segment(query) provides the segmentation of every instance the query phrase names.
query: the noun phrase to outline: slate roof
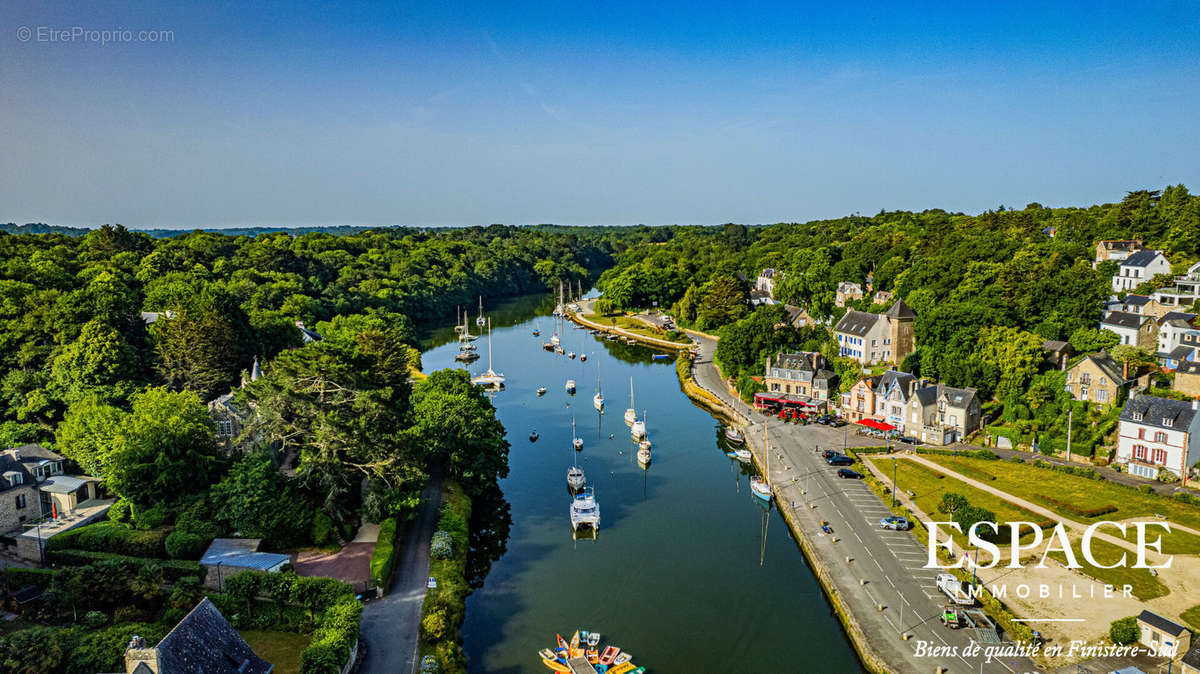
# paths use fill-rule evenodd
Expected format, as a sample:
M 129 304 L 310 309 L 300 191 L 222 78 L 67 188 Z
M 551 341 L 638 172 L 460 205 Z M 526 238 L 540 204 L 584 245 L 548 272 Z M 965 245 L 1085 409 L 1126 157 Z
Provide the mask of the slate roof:
M 917 389 L 914 394 L 914 398 L 923 406 L 928 406 L 933 405 L 936 401 L 938 393 L 938 388 L 935 386 L 928 386 Z
M 1140 328 L 1147 319 L 1147 317 L 1141 315 L 1120 311 L 1113 311 L 1103 318 L 1101 325 L 1109 325 L 1136 330 Z
M 1129 250 L 1142 244 L 1139 240 L 1103 240 L 1100 243 L 1110 250 Z
M 202 557 L 200 563 L 206 566 L 214 566 L 218 565 L 230 567 L 265 570 L 290 562 L 290 556 L 285 554 L 258 552 L 258 548 L 261 543 L 260 539 L 219 538 L 214 540 Z
M 1176 327 L 1192 327 L 1192 323 L 1198 315 L 1189 313 L 1176 311 L 1170 311 L 1163 315 L 1159 320 L 1160 325 L 1164 325 L 1173 321 L 1182 321 L 1183 325 L 1176 323 L 1170 323 Z
M 825 369 L 819 369 L 813 377 L 814 382 L 822 381 L 831 382 L 838 377 L 835 372 Z
M 837 286 L 837 291 L 843 294 L 855 293 L 862 294 L 862 287 L 857 283 L 847 281 L 843 281 Z
M 204 599 L 163 638 L 155 648 L 158 653 L 161 673 L 169 674 L 269 674 L 274 666 L 257 655 L 208 598 Z
M 1057 340 L 1044 340 L 1042 347 L 1043 351 L 1050 352 L 1068 352 L 1073 351 L 1073 349 L 1068 342 Z
M 1151 263 L 1154 259 L 1160 255 L 1160 251 L 1146 249 L 1130 254 L 1127 258 L 1121 262 L 1121 266 L 1134 267 L 1144 267 Z
M 1194 351 L 1193 347 L 1185 345 L 1180 345 L 1164 356 L 1166 358 L 1171 360 L 1182 361 L 1187 359 Z
M 1073 370 L 1078 367 L 1084 362 L 1089 360 L 1093 362 L 1099 370 L 1111 380 L 1119 385 L 1125 381 L 1124 372 L 1122 367 L 1103 350 L 1094 354 L 1090 354 L 1086 356 L 1071 368 Z
M 885 394 L 891 387 L 895 383 L 899 384 L 900 388 L 907 397 L 915 384 L 916 379 L 912 374 L 895 370 L 888 370 L 880 375 L 879 381 L 875 389 L 877 394 Z
M 772 360 L 772 367 L 776 367 L 788 370 L 802 370 L 813 371 L 818 369 L 822 365 L 824 360 L 820 353 L 816 352 L 797 352 L 795 353 L 779 353 Z
M 295 325 L 302 332 L 302 338 L 305 343 L 320 341 L 322 340 L 322 336 L 314 331 L 306 327 L 302 321 L 296 321 Z
M 1200 375 L 1200 361 L 1183 361 L 1176 369 L 1176 374 Z
M 1124 304 L 1128 306 L 1142 306 L 1148 303 L 1152 299 L 1148 296 L 1130 294 L 1125 297 Z
M 915 312 L 904 303 L 902 299 L 895 302 L 892 306 L 885 314 L 887 317 L 898 319 L 914 319 L 916 316 Z
M 1138 615 L 1138 620 L 1166 633 L 1177 637 L 1183 633 L 1186 629 L 1185 627 L 1153 612 L 1148 610 L 1144 610 Z
M 12 472 L 19 473 L 22 477 L 22 481 L 16 485 L 10 486 L 7 479 L 0 479 L 0 492 L 25 486 L 32 486 L 36 484 L 35 479 L 22 462 L 16 460 L 8 453 L 0 454 L 0 475 Z
M 1200 669 L 1200 645 L 1196 645 L 1191 648 L 1184 656 L 1181 661 L 1194 669 Z
M 1137 395 L 1127 401 L 1120 415 L 1120 420 L 1159 428 L 1180 430 L 1188 428 L 1195 414 L 1191 402 L 1175 400 L 1146 395 Z M 1140 413 L 1142 417 L 1139 421 L 1133 418 L 1134 413 Z M 1164 419 L 1172 420 L 1172 424 L 1168 426 L 1164 425 Z
M 838 332 L 849 334 L 858 337 L 865 335 L 875 326 L 876 322 L 883 319 L 881 315 L 873 314 L 850 309 L 839 321 L 835 329 Z
M 939 383 L 937 387 L 939 397 L 945 394 L 948 404 L 956 408 L 966 408 L 972 398 L 976 397 L 976 390 L 972 388 L 956 388 L 947 386 Z
M 774 277 L 777 273 L 775 269 L 771 268 L 765 268 L 760 272 L 759 277 L 767 278 L 769 279 Z

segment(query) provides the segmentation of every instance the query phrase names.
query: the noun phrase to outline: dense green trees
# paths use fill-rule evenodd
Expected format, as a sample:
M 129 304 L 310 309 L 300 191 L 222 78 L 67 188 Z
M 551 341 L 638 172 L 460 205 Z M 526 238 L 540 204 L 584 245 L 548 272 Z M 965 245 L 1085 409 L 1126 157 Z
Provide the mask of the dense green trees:
M 267 452 L 254 452 L 246 455 L 235 462 L 226 476 L 212 488 L 210 498 L 215 505 L 216 517 L 229 530 L 239 531 L 243 536 L 261 538 L 271 547 L 284 547 L 306 542 L 312 520 L 312 513 L 306 498 L 293 483 L 292 479 L 285 476 Z
M 508 474 L 508 443 L 504 438 L 504 430 L 489 399 L 479 388 L 471 384 L 467 373 L 462 370 L 443 370 L 432 373 L 415 387 L 412 397 L 413 441 L 422 443 L 425 451 L 443 463 L 450 477 L 454 478 L 470 496 L 476 495 Z

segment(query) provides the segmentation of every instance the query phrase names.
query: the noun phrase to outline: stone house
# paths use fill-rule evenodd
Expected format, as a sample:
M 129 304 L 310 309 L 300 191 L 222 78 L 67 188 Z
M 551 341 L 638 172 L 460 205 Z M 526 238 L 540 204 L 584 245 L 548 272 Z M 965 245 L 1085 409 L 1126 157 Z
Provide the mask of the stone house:
M 132 636 L 124 656 L 125 674 L 270 674 L 275 667 L 256 654 L 210 600 L 206 597 L 173 628 L 157 645 L 150 647 L 141 636 Z
M 1167 470 L 1182 478 L 1185 487 L 1192 467 L 1200 460 L 1200 443 L 1197 436 L 1200 432 L 1200 400 L 1182 401 L 1146 395 L 1132 395 L 1122 409 L 1119 419 L 1116 462 L 1125 465 L 1129 474 L 1149 479 L 1156 478 L 1160 470 Z
M 1161 251 L 1151 250 L 1141 250 L 1130 255 L 1121 262 L 1116 275 L 1111 280 L 1113 292 L 1127 292 L 1132 290 L 1142 283 L 1152 279 L 1157 275 L 1170 273 L 1170 263 Z
M 837 375 L 825 367 L 825 359 L 819 352 L 799 352 L 797 353 L 781 353 L 767 359 L 764 378 L 764 384 L 769 392 L 798 396 L 813 401 L 829 401 L 831 391 L 837 390 Z
M 893 295 L 892 291 L 880 290 L 874 293 L 872 300 L 872 304 L 884 305 L 893 300 Z
M 861 378 L 846 392 L 842 393 L 842 397 L 840 409 L 841 416 L 848 421 L 854 422 L 873 417 L 876 408 L 875 397 L 875 390 L 879 383 L 881 375 Z
M 1143 249 L 1143 244 L 1142 240 L 1102 240 L 1097 243 L 1095 261 L 1094 259 L 1093 268 L 1099 263 L 1110 260 L 1121 261 L 1127 258 L 1132 254 Z
M 981 417 L 981 404 L 976 390 L 971 388 L 956 388 L 940 384 L 919 387 L 910 398 L 908 415 L 904 423 L 904 432 L 924 443 L 938 445 L 946 445 L 961 441 L 979 428 Z
M 1085 356 L 1067 371 L 1065 389 L 1076 400 L 1107 405 L 1117 403 L 1122 392 L 1131 382 L 1125 375 L 1123 367 L 1103 351 Z
M 65 530 L 91 522 L 104 516 L 113 501 L 104 498 L 99 479 L 88 476 L 67 474 L 67 460 L 62 456 L 36 444 L 27 444 L 0 452 L 0 535 L 0 547 L 26 560 L 39 560 L 45 540 Z M 37 526 L 32 525 L 43 518 L 48 518 L 47 522 Z
M 1200 362 L 1194 361 L 1189 361 L 1182 364 L 1176 368 L 1174 377 L 1173 388 L 1178 391 L 1194 397 L 1200 397 Z
M 1066 371 L 1068 362 L 1074 351 L 1073 347 L 1066 341 L 1052 340 L 1047 340 L 1043 342 L 1042 347 L 1046 362 L 1055 369 Z
M 839 355 L 854 359 L 864 365 L 872 365 L 878 363 L 899 363 L 915 349 L 914 325 L 916 314 L 901 300 L 897 300 L 885 314 L 877 314 L 848 310 L 838 323 L 834 330 L 839 349 Z
M 1103 319 L 1099 327 L 1113 332 L 1118 335 L 1121 344 L 1141 346 L 1152 353 L 1156 351 L 1158 325 L 1157 321 L 1149 316 L 1116 311 L 1111 311 Z
M 839 307 L 844 307 L 848 301 L 861 299 L 864 295 L 861 285 L 854 282 L 844 281 L 838 284 L 835 295 L 835 305 Z

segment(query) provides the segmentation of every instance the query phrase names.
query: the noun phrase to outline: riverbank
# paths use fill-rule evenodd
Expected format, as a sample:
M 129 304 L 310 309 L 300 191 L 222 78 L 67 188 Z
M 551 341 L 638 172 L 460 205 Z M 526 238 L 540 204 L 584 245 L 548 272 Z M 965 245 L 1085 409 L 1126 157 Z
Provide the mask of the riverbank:
M 461 626 L 465 616 L 465 603 L 470 590 L 465 576 L 469 541 L 468 525 L 472 507 L 471 500 L 457 483 L 447 480 L 442 489 L 437 529 L 431 536 L 429 578 L 437 585 L 428 588 L 422 607 L 420 654 L 423 660 L 430 655 L 436 659 L 443 674 L 460 674 L 466 671 L 466 661 L 462 646 Z
M 676 342 L 652 337 L 611 325 L 606 325 L 589 320 L 583 317 L 581 312 L 567 312 L 566 318 L 571 321 L 583 326 L 606 333 L 614 334 L 633 339 L 651 346 L 673 350 L 688 350 L 693 348 L 693 344 Z

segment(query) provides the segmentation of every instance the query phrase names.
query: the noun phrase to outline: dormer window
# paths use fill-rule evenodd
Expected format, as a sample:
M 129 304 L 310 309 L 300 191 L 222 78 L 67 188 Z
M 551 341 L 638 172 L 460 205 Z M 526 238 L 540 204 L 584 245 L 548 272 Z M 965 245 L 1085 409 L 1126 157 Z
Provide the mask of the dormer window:
M 1139 412 L 1133 412 L 1132 415 L 1132 420 L 1135 421 L 1142 421 L 1143 419 L 1143 414 Z
M 1165 427 L 1171 427 L 1173 422 L 1173 420 L 1169 418 L 1164 417 L 1162 421 L 1162 425 Z

